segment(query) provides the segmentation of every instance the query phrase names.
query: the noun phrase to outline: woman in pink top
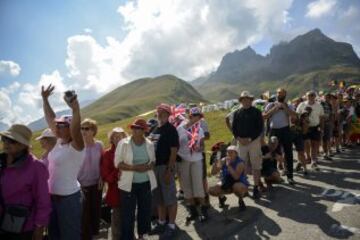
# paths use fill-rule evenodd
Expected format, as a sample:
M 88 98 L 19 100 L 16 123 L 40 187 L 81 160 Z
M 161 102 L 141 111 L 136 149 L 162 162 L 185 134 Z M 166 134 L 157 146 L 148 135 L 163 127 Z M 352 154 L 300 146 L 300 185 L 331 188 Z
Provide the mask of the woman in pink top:
M 49 176 L 45 166 L 40 161 L 36 160 L 30 152 L 30 142 L 32 134 L 31 130 L 24 125 L 14 124 L 9 130 L 0 133 L 4 153 L 0 153 L 0 219 L 4 219 L 0 224 L 0 239 L 8 240 L 17 239 L 42 240 L 44 228 L 48 225 L 51 210 L 51 206 L 47 181 Z M 11 214 L 10 208 L 24 213 L 21 219 Z
M 100 223 L 101 197 L 102 197 L 102 181 L 100 175 L 100 166 L 103 150 L 103 146 L 102 142 L 94 140 L 97 133 L 97 124 L 95 120 L 89 119 L 84 119 L 81 124 L 81 131 L 85 145 L 85 158 L 80 170 L 78 177 L 83 195 L 82 204 L 82 240 L 91 240 L 93 235 L 98 235 L 99 231 Z

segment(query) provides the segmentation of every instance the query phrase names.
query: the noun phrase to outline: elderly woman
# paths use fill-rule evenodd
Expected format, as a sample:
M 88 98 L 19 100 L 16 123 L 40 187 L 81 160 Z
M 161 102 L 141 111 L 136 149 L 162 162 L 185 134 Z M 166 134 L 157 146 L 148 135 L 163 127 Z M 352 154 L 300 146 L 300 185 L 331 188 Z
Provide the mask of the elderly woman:
M 120 191 L 118 187 L 119 169 L 115 168 L 114 161 L 115 151 L 116 147 L 121 140 L 127 137 L 127 135 L 123 128 L 118 127 L 113 129 L 108 133 L 108 137 L 110 142 L 110 148 L 106 149 L 103 154 L 103 158 L 101 164 L 101 176 L 104 182 L 107 183 L 107 190 L 105 200 L 106 204 L 112 208 L 111 219 L 111 233 L 112 239 L 118 240 L 121 236 L 121 224 Z
M 209 188 L 209 193 L 210 195 L 219 197 L 219 204 L 222 209 L 225 205 L 226 197 L 223 195 L 233 193 L 238 197 L 239 211 L 245 210 L 246 207 L 243 198 L 248 191 L 249 182 L 248 181 L 244 170 L 245 166 L 244 160 L 241 159 L 238 155 L 238 151 L 239 151 L 237 146 L 232 145 L 227 148 L 227 154 L 225 158 L 221 158 L 216 160 L 212 167 L 211 175 L 215 175 L 221 172 L 221 182 L 214 186 Z
M 2 220 L 0 223 L 0 239 L 4 239 L 8 240 L 17 239 L 42 240 L 44 228 L 48 225 L 51 210 L 51 206 L 47 182 L 48 178 L 48 172 L 43 164 L 35 159 L 30 153 L 30 142 L 32 134 L 31 130 L 24 125 L 14 124 L 9 130 L 0 133 L 4 153 L 0 154 L 0 196 L 0 215 Z
M 35 139 L 40 142 L 41 147 L 44 151 L 42 155 L 41 160 L 48 169 L 49 162 L 48 161 L 48 156 L 49 152 L 53 149 L 56 144 L 57 140 L 55 135 L 54 134 L 51 130 L 51 129 L 48 128 L 44 130 L 40 136 Z
M 207 208 L 205 205 L 205 193 L 203 185 L 203 169 L 202 165 L 203 153 L 202 155 L 205 134 L 200 124 L 198 117 L 194 116 L 190 112 L 188 121 L 178 127 L 177 129 L 179 137 L 179 147 L 178 154 L 181 159 L 179 167 L 181 185 L 184 193 L 184 197 L 189 206 L 189 216 L 187 217 L 187 221 L 195 220 L 198 218 L 204 222 L 207 218 Z M 201 206 L 201 214 L 198 213 L 196 205 L 198 201 Z
M 96 121 L 88 118 L 81 122 L 81 133 L 84 140 L 85 148 L 85 158 L 78 175 L 78 180 L 80 183 L 83 196 L 82 201 L 82 240 L 91 240 L 93 236 L 99 234 L 102 190 L 102 180 L 100 176 L 100 164 L 103 152 L 103 143 L 95 139 L 98 130 Z
M 151 206 L 152 192 L 157 186 L 155 175 L 153 171 L 155 160 L 155 152 L 153 143 L 149 140 L 145 138 L 144 134 L 148 131 L 148 125 L 144 119 L 136 119 L 130 126 L 132 132 L 131 136 L 118 143 L 115 154 L 115 166 L 121 170 L 121 174 L 118 182 L 118 186 L 121 191 L 121 203 L 124 207 L 121 212 L 121 239 L 128 240 L 134 239 L 134 231 L 135 211 L 137 206 L 137 227 L 139 239 L 143 239 L 144 235 L 149 233 L 151 229 Z
M 64 98 L 67 104 L 72 109 L 72 116 L 63 116 L 57 119 L 55 114 L 49 103 L 49 96 L 53 94 L 54 88 L 51 84 L 46 88 L 42 87 L 42 94 L 44 114 L 49 127 L 55 134 L 57 138 L 57 142 L 55 146 L 50 152 L 48 156 L 49 164 L 49 189 L 51 196 L 52 206 L 52 210 L 49 227 L 49 235 L 50 239 L 68 239 L 77 240 L 81 238 L 81 200 L 80 185 L 77 179 L 78 174 L 83 162 L 85 156 L 84 147 L 84 143 L 80 129 L 80 123 L 81 121 L 79 104 L 76 95 Z

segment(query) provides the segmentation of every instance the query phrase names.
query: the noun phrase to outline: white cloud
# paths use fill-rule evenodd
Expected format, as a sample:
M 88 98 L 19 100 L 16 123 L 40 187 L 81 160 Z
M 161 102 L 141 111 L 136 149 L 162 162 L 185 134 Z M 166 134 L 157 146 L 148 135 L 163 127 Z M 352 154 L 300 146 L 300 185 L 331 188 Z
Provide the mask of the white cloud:
M 307 10 L 306 17 L 313 18 L 319 18 L 330 13 L 334 8 L 336 6 L 337 2 L 336 0 L 318 0 L 312 2 L 307 5 Z
M 73 87 L 76 89 L 80 89 L 97 93 L 102 93 L 111 89 L 120 83 L 124 83 L 125 81 L 122 77 L 120 72 L 124 63 L 121 49 L 119 47 L 119 42 L 113 38 L 109 37 L 107 39 L 107 45 L 104 47 L 97 43 L 93 37 L 88 35 L 76 35 L 68 38 L 68 43 L 66 65 L 69 71 L 68 77 L 75 80 Z
M 224 54 L 235 49 L 244 47 L 260 40 L 266 35 L 277 35 L 288 21 L 290 17 L 285 13 L 290 7 L 293 0 L 251 1 L 230 0 L 225 3 L 214 0 L 185 0 L 179 1 L 157 0 L 140 0 L 127 2 L 118 8 L 118 12 L 123 18 L 125 24 L 122 29 L 127 32 L 121 41 L 108 36 L 106 44 L 100 45 L 91 35 L 78 35 L 70 37 L 68 41 L 66 65 L 69 71 L 68 78 L 75 80 L 75 87 L 79 86 L 88 91 L 103 93 L 129 81 L 140 77 L 153 76 L 170 73 L 189 80 L 208 73 L 216 68 Z
M 0 60 L 0 74 L 5 73 L 5 74 L 9 74 L 14 77 L 19 75 L 21 70 L 20 66 L 16 62 L 10 61 Z
M 226 1 L 210 0 L 181 0 L 177 1 L 161 0 L 140 0 L 123 3 L 117 10 L 123 19 L 124 25 L 120 26 L 125 34 L 121 40 L 110 36 L 106 38 L 105 44 L 101 44 L 90 34 L 92 29 L 84 29 L 84 34 L 75 35 L 68 38 L 65 63 L 67 70 L 62 76 L 58 71 L 42 75 L 38 83 L 31 86 L 22 86 L 18 91 L 17 99 L 13 101 L 13 106 L 23 106 L 21 114 L 25 116 L 29 114 L 28 110 L 32 109 L 31 116 L 41 116 L 39 93 L 41 85 L 46 85 L 51 82 L 55 85 L 58 92 L 51 99 L 55 108 L 64 107 L 61 93 L 68 89 L 75 89 L 82 99 L 94 98 L 116 87 L 137 78 L 171 73 L 186 80 L 190 80 L 213 71 L 226 53 L 256 43 L 266 37 L 275 38 L 279 36 L 283 29 L 289 22 L 288 12 L 293 0 L 230 0 Z

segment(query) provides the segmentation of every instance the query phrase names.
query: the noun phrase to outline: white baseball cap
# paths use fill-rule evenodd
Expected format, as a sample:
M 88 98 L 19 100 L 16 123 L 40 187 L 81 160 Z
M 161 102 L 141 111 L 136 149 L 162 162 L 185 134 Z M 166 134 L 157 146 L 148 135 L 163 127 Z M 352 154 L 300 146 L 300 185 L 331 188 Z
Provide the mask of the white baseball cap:
M 48 128 L 44 130 L 40 136 L 36 138 L 37 141 L 42 139 L 45 138 L 54 138 L 56 137 L 52 131 L 50 131 L 52 130 Z
M 227 147 L 227 151 L 235 151 L 238 155 L 239 153 L 239 148 L 238 147 L 234 145 L 229 145 L 231 146 Z

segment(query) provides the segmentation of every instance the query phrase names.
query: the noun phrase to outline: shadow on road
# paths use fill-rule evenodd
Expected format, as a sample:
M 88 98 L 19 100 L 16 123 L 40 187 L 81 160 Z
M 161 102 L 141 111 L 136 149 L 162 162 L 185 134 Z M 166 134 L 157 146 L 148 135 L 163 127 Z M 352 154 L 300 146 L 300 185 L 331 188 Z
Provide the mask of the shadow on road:
M 321 188 L 306 184 L 301 183 L 291 189 L 287 188 L 283 186 L 279 186 L 276 192 L 275 191 L 274 201 L 260 201 L 258 204 L 271 209 L 277 212 L 278 216 L 288 218 L 299 223 L 317 225 L 324 233 L 330 237 L 341 239 L 346 239 L 353 235 L 353 233 L 349 231 L 341 231 L 343 232 L 334 231 L 333 226 L 341 225 L 341 223 L 327 214 L 327 206 L 320 203 L 321 198 L 312 196 L 315 192 L 315 194 L 319 193 Z M 284 197 L 287 196 L 287 202 L 276 200 Z

